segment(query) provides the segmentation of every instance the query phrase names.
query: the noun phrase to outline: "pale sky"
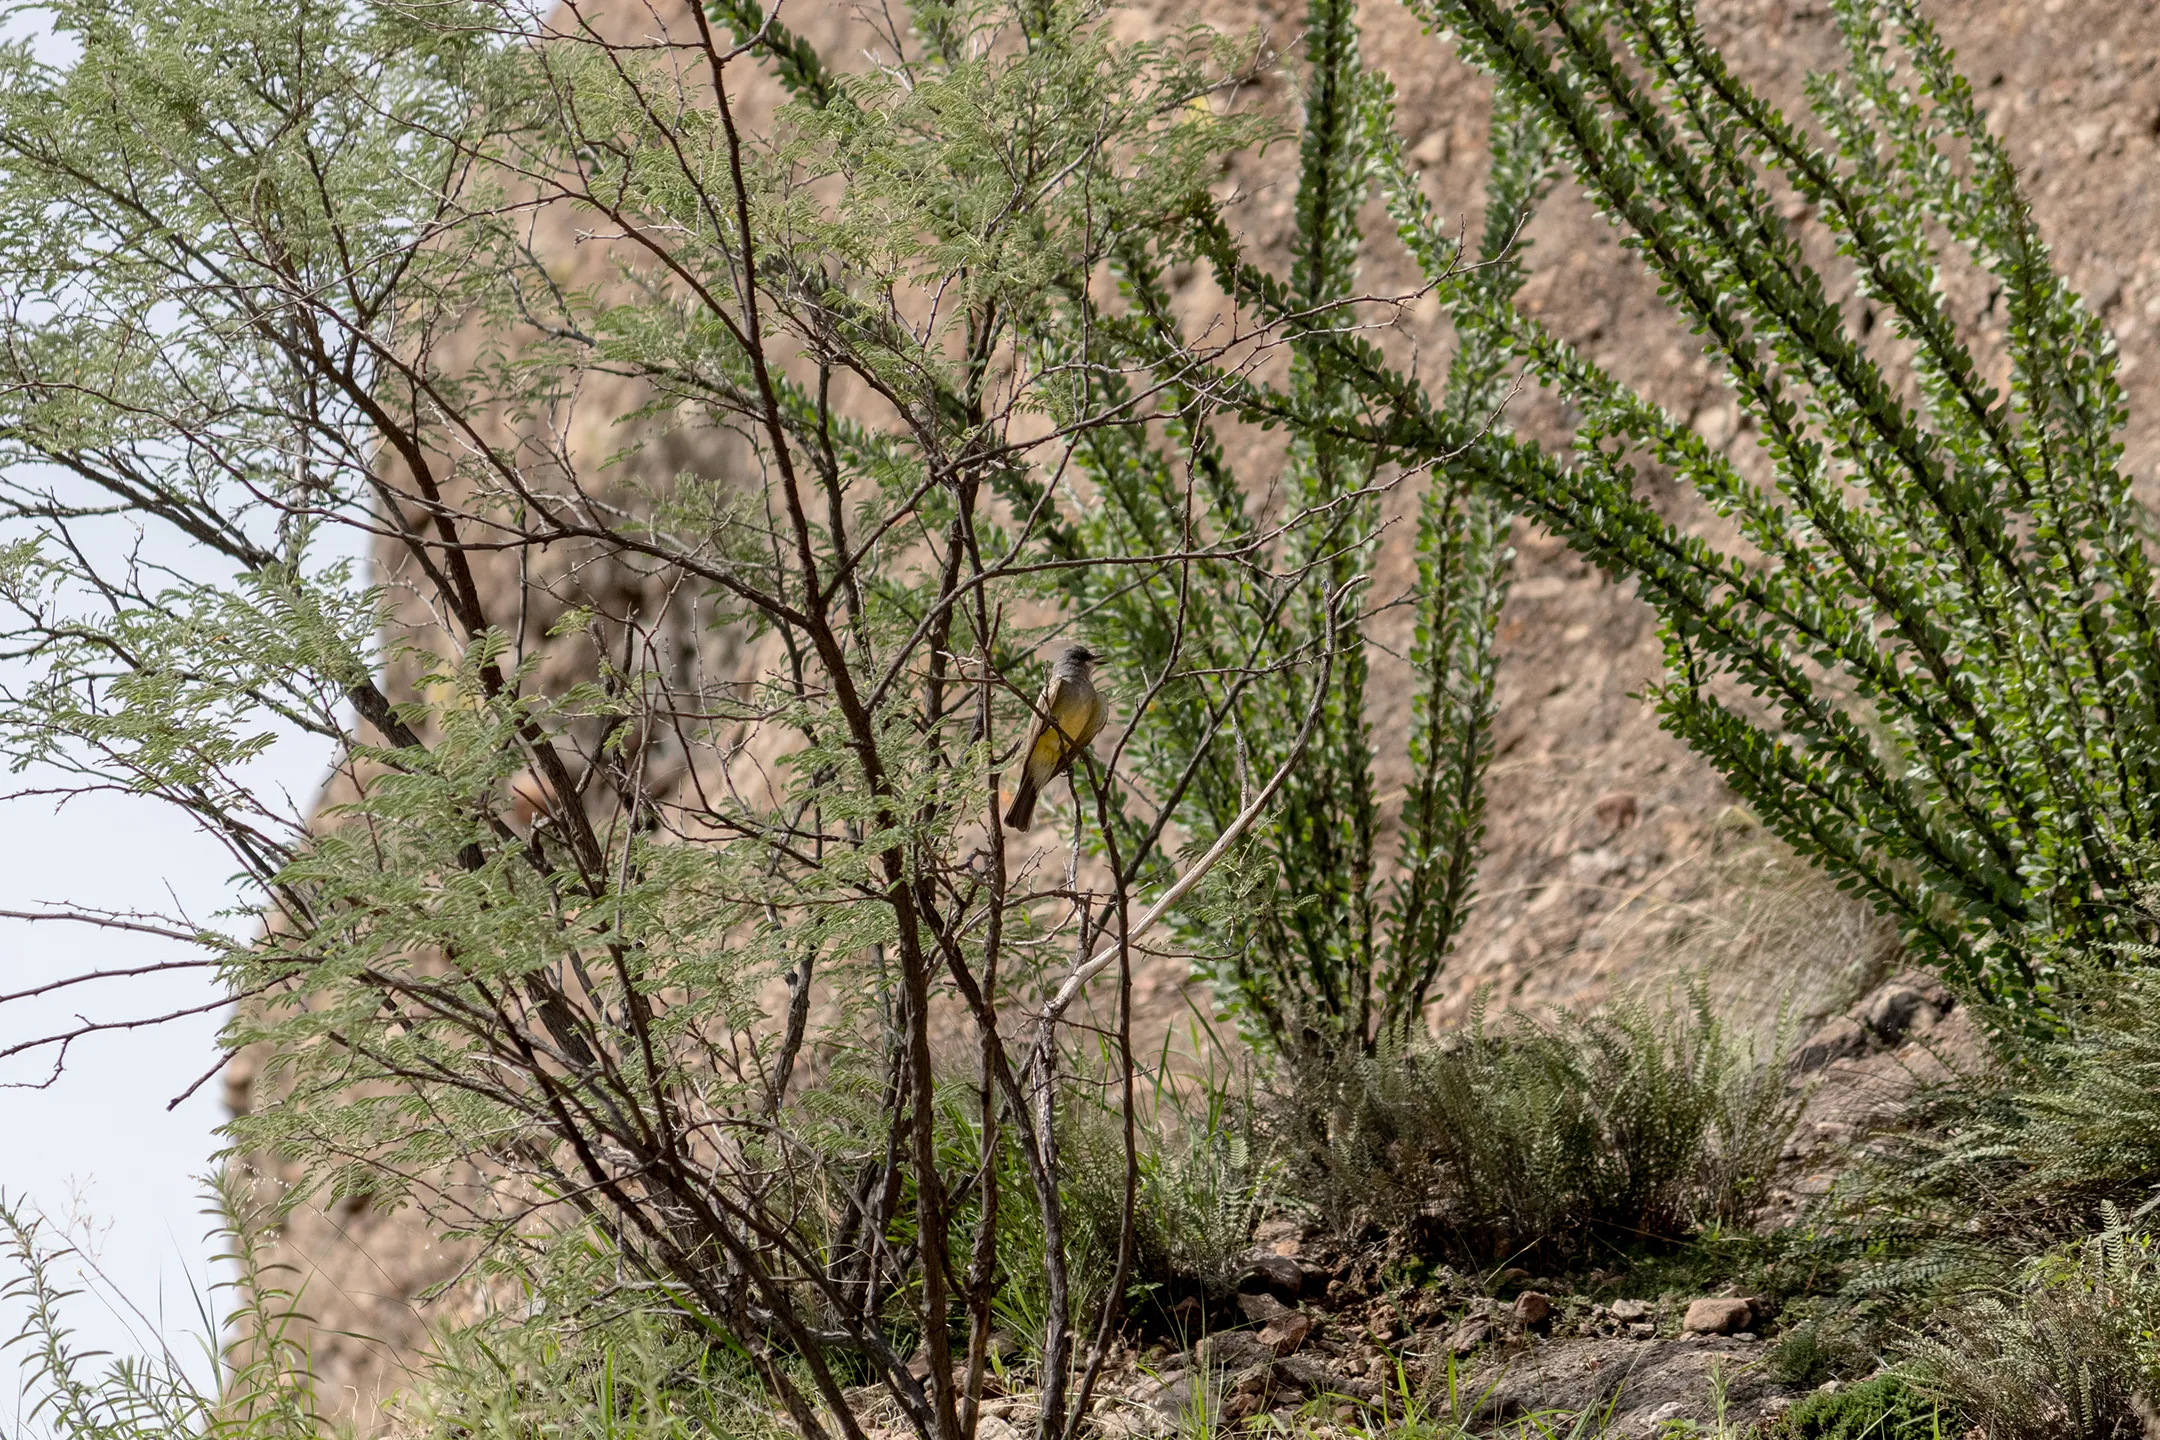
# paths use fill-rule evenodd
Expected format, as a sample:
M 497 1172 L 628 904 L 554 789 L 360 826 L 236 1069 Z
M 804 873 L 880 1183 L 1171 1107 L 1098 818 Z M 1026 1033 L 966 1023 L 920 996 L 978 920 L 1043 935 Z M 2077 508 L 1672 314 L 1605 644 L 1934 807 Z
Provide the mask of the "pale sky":
M 166 1345 L 192 1360 L 205 1383 L 213 1377 L 201 1306 L 223 1302 L 210 1294 L 221 1244 L 212 1234 L 202 1182 L 220 1142 L 213 1132 L 225 1117 L 222 1078 L 212 1077 L 175 1108 L 167 1108 L 217 1061 L 218 1011 L 129 1031 L 91 1036 L 72 1046 L 63 1073 L 42 1088 L 24 1088 L 49 1077 L 50 1053 L 0 1062 L 0 1194 L 41 1211 L 99 1264 L 112 1293 L 95 1284 L 67 1311 L 84 1348 L 127 1355 Z M 63 906 L 153 912 L 246 935 L 255 925 L 246 915 L 228 915 L 240 898 L 230 857 L 176 808 L 146 797 L 99 792 L 66 801 L 21 793 L 57 779 L 32 771 L 0 778 L 0 830 L 0 911 L 46 911 Z M 198 958 L 201 952 L 178 942 L 83 925 L 0 919 L 0 993 L 12 993 L 71 974 Z M 220 995 L 210 971 L 190 970 L 77 987 L 36 1001 L 0 1005 L 0 1047 L 67 1027 L 79 1012 L 100 1021 L 149 1017 L 215 1002 Z M 331 761 L 324 741 L 312 737 L 283 740 L 246 772 L 254 789 L 290 799 L 279 808 L 304 815 Z M 207 579 L 214 575 L 155 530 L 139 540 L 143 555 Z M 0 1435 L 11 1434 L 19 1387 L 15 1350 L 0 1351 Z M 0 1307 L 0 1341 L 14 1334 L 19 1315 Z
M 75 1046 L 64 1074 L 46 1090 L 0 1089 L 0 1186 L 12 1203 L 26 1200 L 56 1221 L 71 1222 L 117 1287 L 184 1354 L 201 1349 L 188 1335 L 202 1331 L 194 1295 L 213 1280 L 198 1178 L 210 1169 L 214 1127 L 223 1120 L 222 1087 L 215 1079 L 170 1113 L 165 1105 L 201 1074 L 214 1057 L 215 1014 L 120 1035 L 95 1037 Z M 0 808 L 0 910 L 40 909 L 62 900 L 128 908 L 182 908 L 206 914 L 230 904 L 225 856 L 153 801 L 98 796 L 53 813 L 49 802 L 16 800 Z M 176 944 L 71 926 L 0 922 L 0 984 L 10 991 L 84 969 L 140 965 L 181 953 Z M 123 981 L 77 992 L 38 1013 L 62 1022 L 80 1008 L 96 1016 L 147 1015 L 216 998 L 211 980 L 195 971 L 190 977 Z M 87 1347 L 124 1353 L 143 1348 L 111 1306 L 86 1294 L 69 1313 Z M 34 1015 L 22 1006 L 0 1009 L 0 1036 L 11 1042 L 30 1033 Z M 10 1412 L 16 1377 L 12 1351 L 0 1363 L 0 1416 Z M 13 1082 L 42 1077 L 40 1068 L 15 1062 L 0 1077 Z M 12 1334 L 14 1317 L 0 1313 L 1 1333 Z
M 150 1352 L 159 1341 L 190 1360 L 203 1382 L 213 1378 L 201 1306 L 224 1304 L 209 1289 L 222 1275 L 211 1262 L 221 1252 L 203 1194 L 225 1113 L 222 1078 L 212 1077 L 175 1108 L 167 1108 L 217 1060 L 218 1011 L 129 1031 L 91 1036 L 72 1046 L 63 1073 L 42 1088 L 24 1088 L 49 1077 L 50 1053 L 0 1062 L 0 1194 L 40 1211 L 95 1260 L 111 1287 L 92 1285 L 66 1312 L 83 1348 L 122 1354 Z M 245 915 L 224 917 L 240 897 L 230 856 L 175 808 L 146 797 L 99 792 L 66 801 L 19 793 L 56 780 L 34 771 L 1 778 L 0 860 L 0 911 L 44 911 L 67 906 L 176 915 L 243 935 L 255 927 Z M 0 919 L 0 993 L 13 993 L 67 975 L 199 957 L 200 951 L 177 942 L 83 925 Z M 220 995 L 210 971 L 190 970 L 77 987 L 36 1001 L 0 1005 L 0 1048 L 66 1027 L 79 1012 L 101 1021 L 149 1017 L 215 1002 Z M 292 813 L 305 813 L 332 759 L 324 741 L 285 739 L 247 771 L 254 788 L 290 798 Z M 0 1435 L 16 1433 L 17 1351 L 0 1349 Z M 170 539 L 151 531 L 140 540 L 143 554 L 209 579 Z M 0 1305 L 0 1342 L 14 1334 L 20 1316 Z M 0 1285 L 14 1276 L 0 1260 Z

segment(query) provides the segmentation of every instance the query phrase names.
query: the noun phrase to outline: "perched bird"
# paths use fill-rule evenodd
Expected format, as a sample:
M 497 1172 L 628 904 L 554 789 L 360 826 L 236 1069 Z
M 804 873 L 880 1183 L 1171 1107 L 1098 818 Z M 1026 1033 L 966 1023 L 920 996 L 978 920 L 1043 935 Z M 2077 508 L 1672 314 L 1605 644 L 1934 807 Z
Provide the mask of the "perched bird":
M 1004 817 L 1006 825 L 1021 832 L 1030 828 L 1038 794 L 1064 772 L 1102 728 L 1107 709 L 1091 678 L 1091 669 L 1097 657 L 1083 645 L 1068 646 L 1057 659 L 1037 705 L 1037 717 L 1023 752 L 1020 782 Z

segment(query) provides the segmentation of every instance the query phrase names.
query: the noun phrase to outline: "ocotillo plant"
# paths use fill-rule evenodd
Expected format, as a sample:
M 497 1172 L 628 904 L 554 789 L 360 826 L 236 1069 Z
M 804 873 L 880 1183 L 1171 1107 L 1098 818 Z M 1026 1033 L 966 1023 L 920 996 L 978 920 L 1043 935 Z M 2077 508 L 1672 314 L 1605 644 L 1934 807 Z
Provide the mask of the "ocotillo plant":
M 1368 418 L 1353 419 L 1291 387 L 1213 375 L 1246 415 L 1378 448 L 1401 464 L 1433 463 L 1508 498 L 1613 576 L 1632 579 L 1661 622 L 1669 673 L 1652 693 L 1664 723 L 1704 754 L 1778 835 L 1897 920 L 1914 950 L 2011 1006 L 2046 1006 L 2052 943 L 2103 949 L 2135 935 L 2137 861 L 2160 819 L 2160 650 L 2144 514 L 2118 461 L 2123 410 L 2110 338 L 2053 268 L 2007 154 L 1936 31 L 1905 0 L 1838 0 L 1846 63 L 1807 87 L 1817 138 L 1744 84 L 1708 42 L 1687 0 L 1419 0 L 1418 6 L 1550 144 L 1702 341 L 1764 448 L 1775 483 L 1762 485 L 1647 396 L 1621 383 L 1491 286 L 1460 282 L 1456 255 L 1409 174 L 1381 167 L 1402 235 L 1436 283 L 1466 347 L 1495 346 L 1565 398 L 1575 420 L 1566 448 L 1547 448 L 1481 424 L 1261 277 L 1212 215 L 1195 227 L 1227 284 L 1346 375 Z M 1804 201 L 1910 362 L 1910 391 L 1836 303 L 1787 206 Z M 1977 265 L 1999 290 L 2009 377 L 2001 391 L 1938 281 L 1955 264 Z M 1724 549 L 1668 524 L 1640 486 L 1646 467 L 1671 473 L 1737 527 L 1742 544 Z M 1377 87 L 1367 101 L 1376 128 L 1390 123 Z
M 1307 13 L 1298 179 L 1288 283 L 1248 268 L 1239 281 L 1260 287 L 1270 308 L 1308 321 L 1291 335 L 1287 395 L 1298 416 L 1334 419 L 1293 429 L 1278 484 L 1236 472 L 1214 427 L 1223 391 L 1198 379 L 1176 342 L 1164 271 L 1186 251 L 1128 245 L 1114 254 L 1127 306 L 1118 316 L 1088 315 L 1096 404 L 1132 403 L 1115 364 L 1163 361 L 1144 413 L 1155 425 L 1091 428 L 1075 450 L 1093 492 L 1071 538 L 1077 552 L 1178 554 L 1208 545 L 1217 553 L 1197 574 L 1165 566 L 1143 583 L 1076 568 L 1068 583 L 1074 605 L 1143 699 L 1150 721 L 1129 746 L 1158 808 L 1120 823 L 1147 836 L 1172 819 L 1204 846 L 1238 815 L 1255 777 L 1269 774 L 1300 729 L 1295 690 L 1266 680 L 1323 642 L 1328 618 L 1312 597 L 1358 585 L 1378 543 L 1381 494 L 1404 479 L 1366 432 L 1375 418 L 1329 327 L 1358 288 L 1362 208 L 1377 175 L 1398 164 L 1392 136 L 1370 122 L 1382 95 L 1360 61 L 1350 0 L 1314 0 Z M 1413 1029 L 1471 903 L 1483 821 L 1493 697 L 1492 633 L 1506 590 L 1509 502 L 1448 472 L 1426 490 L 1419 509 L 1412 659 L 1417 688 L 1406 756 L 1411 779 L 1399 818 L 1399 864 L 1380 864 L 1385 811 L 1375 783 L 1382 759 L 1367 720 L 1369 670 L 1364 633 L 1349 636 L 1310 747 L 1285 786 L 1281 807 L 1188 933 L 1251 1033 L 1279 1049 L 1324 1053 L 1364 1049 Z M 1542 141 L 1520 126 L 1503 129 L 1489 193 L 1482 262 L 1450 276 L 1504 304 L 1521 280 L 1519 223 L 1546 184 Z M 1457 352 L 1446 377 L 1449 402 L 1463 412 L 1492 409 L 1506 357 L 1479 334 Z M 1377 605 L 1364 594 L 1350 623 L 1368 624 Z
M 801 1435 L 863 1437 L 857 1385 L 882 1384 L 903 1424 L 941 1440 L 974 1435 L 1019 1222 L 1040 1233 L 1041 1431 L 1062 1440 L 1084 1423 L 1134 1256 L 1139 1165 L 1127 1042 L 1116 1256 L 1103 1277 L 1073 1274 L 1057 1143 L 1056 1009 L 1013 1023 L 1057 931 L 1078 930 L 1083 967 L 1131 957 L 1125 893 L 1041 886 L 996 820 L 1000 766 L 1032 720 L 1012 616 L 1038 598 L 1036 513 L 1001 500 L 1102 414 L 1039 423 L 1069 388 L 1056 311 L 1126 237 L 1171 230 L 1248 124 L 1203 103 L 1222 77 L 1205 48 L 1124 43 L 1088 5 L 926 4 L 861 20 L 876 62 L 829 66 L 754 6 L 732 39 L 703 9 L 308 1 L 238 10 L 196 0 L 46 6 L 65 47 L 0 46 L 0 645 L 0 754 L 48 795 L 115 790 L 178 807 L 230 849 L 244 900 L 233 928 L 57 904 L 49 918 L 151 933 L 192 949 L 139 970 L 77 970 L 0 1005 L 165 970 L 217 977 L 197 1012 L 228 1010 L 222 1045 L 263 1057 L 235 1150 L 279 1159 L 295 1194 L 415 1208 L 539 1290 L 600 1253 L 598 1286 L 561 1286 L 565 1308 L 641 1306 L 733 1348 Z M 336 768 L 328 801 L 304 809 L 247 766 L 279 731 L 311 734 Z M 100 1015 L 0 1045 L 65 1068 L 85 1037 L 153 1020 L 86 1001 Z M 1294 686 L 1325 694 L 1326 638 Z

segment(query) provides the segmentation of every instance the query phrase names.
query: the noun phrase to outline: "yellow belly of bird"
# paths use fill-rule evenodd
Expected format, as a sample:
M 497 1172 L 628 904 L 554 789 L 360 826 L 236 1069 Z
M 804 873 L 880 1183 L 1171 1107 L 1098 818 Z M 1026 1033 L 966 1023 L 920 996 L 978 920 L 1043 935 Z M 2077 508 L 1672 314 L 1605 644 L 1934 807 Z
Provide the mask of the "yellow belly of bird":
M 1066 753 L 1068 742 L 1065 736 L 1056 728 L 1046 730 L 1031 751 L 1027 761 L 1028 770 L 1039 777 L 1047 777 Z
M 1091 696 L 1086 698 L 1075 697 L 1070 703 L 1054 703 L 1048 718 L 1053 722 L 1038 739 L 1027 757 L 1027 773 L 1040 785 L 1045 783 L 1075 750 L 1092 739 L 1101 719 L 1099 699 Z

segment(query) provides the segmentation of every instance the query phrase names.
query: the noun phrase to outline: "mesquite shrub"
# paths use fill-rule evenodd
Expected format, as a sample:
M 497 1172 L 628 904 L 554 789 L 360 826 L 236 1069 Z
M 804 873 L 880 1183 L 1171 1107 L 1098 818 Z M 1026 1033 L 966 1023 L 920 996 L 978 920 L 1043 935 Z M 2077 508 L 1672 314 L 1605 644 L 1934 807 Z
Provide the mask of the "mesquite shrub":
M 932 4 L 856 18 L 843 69 L 755 7 L 334 3 L 231 7 L 188 0 L 49 5 L 64 59 L 0 47 L 0 644 L 24 665 L 0 700 L 0 754 L 51 779 L 42 796 L 119 787 L 181 808 L 227 845 L 247 900 L 228 926 L 59 905 L 51 918 L 142 931 L 191 948 L 143 969 L 215 974 L 226 1048 L 259 1057 L 249 1110 L 229 1130 L 237 1164 L 269 1157 L 305 1200 L 415 1206 L 512 1294 L 597 1246 L 593 1287 L 560 1303 L 677 1316 L 732 1351 L 801 1434 L 863 1436 L 851 1386 L 880 1385 L 902 1423 L 943 1440 L 974 1434 L 1017 1228 L 1041 1235 L 1024 1277 L 1041 1330 L 1039 1427 L 1052 1440 L 1082 1424 L 1133 1268 L 1144 1171 L 1130 1033 L 1133 943 L 1207 868 L 1153 898 L 1133 892 L 1155 836 L 1130 837 L 1107 875 L 1078 878 L 997 824 L 1001 766 L 1032 720 L 1036 653 L 1071 617 L 1041 603 L 1060 566 L 1171 576 L 1249 557 L 1205 543 L 1168 558 L 1096 544 L 1075 560 L 1043 539 L 1068 520 L 1046 483 L 1089 429 L 1121 421 L 1062 337 L 1110 252 L 1171 228 L 1255 124 L 1205 103 L 1247 60 L 1210 43 L 1127 44 L 1087 5 Z M 1057 1123 L 1067 1104 L 1065 1016 L 1095 980 L 1117 1154 L 1100 1283 L 1076 1286 Z M 1308 567 L 1277 591 L 1307 622 L 1298 647 L 1255 672 L 1301 725 L 1216 841 L 1222 855 L 1276 794 L 1331 690 L 1343 581 Z M 334 766 L 321 805 L 266 789 L 247 763 L 281 732 L 311 736 Z M 1112 754 L 1074 777 L 1095 808 L 1180 805 Z M 5 1049 L 66 1064 L 75 1038 L 144 1022 L 120 1001 Z M 1168 646 L 1143 683 L 1219 664 Z M 129 978 L 78 971 L 46 993 Z M 1123 734 L 1156 723 L 1128 703 Z

